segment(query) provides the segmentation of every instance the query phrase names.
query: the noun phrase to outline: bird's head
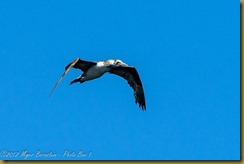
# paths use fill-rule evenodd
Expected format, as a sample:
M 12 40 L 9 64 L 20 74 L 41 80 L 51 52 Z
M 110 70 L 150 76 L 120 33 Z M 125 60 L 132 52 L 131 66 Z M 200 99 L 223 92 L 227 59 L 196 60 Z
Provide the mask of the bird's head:
M 115 59 L 113 65 L 115 66 L 119 66 L 117 67 L 122 66 L 128 66 L 128 65 L 120 60 L 117 59 L 116 61 Z

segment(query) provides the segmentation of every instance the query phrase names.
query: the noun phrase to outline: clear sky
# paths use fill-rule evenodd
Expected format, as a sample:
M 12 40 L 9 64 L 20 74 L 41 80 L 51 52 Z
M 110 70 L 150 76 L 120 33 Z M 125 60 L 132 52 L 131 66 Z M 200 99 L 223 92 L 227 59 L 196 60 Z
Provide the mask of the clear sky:
M 11 1 L 0 1 L 0 59 L 1 63 L 0 102 L 1 137 L 0 146 L 0 159 L 46 159 L 50 160 L 59 159 L 97 160 L 106 159 L 132 159 L 193 160 L 240 159 L 240 90 L 239 1 L 231 1 L 223 0 L 219 1 L 207 0 L 186 1 L 142 0 L 50 0 L 29 0 Z M 136 67 L 140 75 L 144 88 L 147 106 L 147 111 L 143 112 L 135 103 L 132 90 L 124 79 L 113 75 L 106 74 L 101 78 L 81 84 L 68 85 L 70 81 L 77 77 L 82 72 L 75 69 L 71 70 L 56 89 L 51 98 L 49 96 L 53 86 L 63 72 L 66 65 L 77 57 L 86 60 L 96 61 L 110 59 L 119 59 L 128 64 Z M 46 155 L 51 154 L 55 157 L 40 157 Z

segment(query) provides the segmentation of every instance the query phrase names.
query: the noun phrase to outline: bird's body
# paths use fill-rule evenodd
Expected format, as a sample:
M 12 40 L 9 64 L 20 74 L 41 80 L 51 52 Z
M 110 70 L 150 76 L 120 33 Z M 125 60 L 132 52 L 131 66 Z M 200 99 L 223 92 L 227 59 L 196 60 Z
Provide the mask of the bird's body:
M 74 68 L 79 69 L 83 71 L 83 74 L 82 74 L 75 79 L 69 84 L 72 84 L 78 82 L 82 83 L 86 81 L 92 80 L 100 77 L 106 73 L 108 72 L 111 74 L 115 74 L 122 77 L 127 80 L 129 85 L 134 89 L 134 94 L 136 102 L 140 104 L 138 105 L 144 110 L 146 110 L 146 107 L 144 93 L 142 84 L 139 76 L 138 73 L 134 67 L 129 66 L 121 61 L 122 60 L 107 60 L 96 62 L 85 61 L 78 58 L 72 62 L 68 64 L 65 68 L 65 72 L 62 75 L 59 80 L 55 85 L 50 95 L 50 97 L 52 93 L 56 87 L 60 82 L 62 79 L 68 72 L 71 68 Z
M 89 69 L 87 70 L 86 74 L 87 80 L 93 80 L 93 79 L 101 77 L 103 75 L 110 70 L 107 66 L 105 66 L 103 62 L 98 62 L 97 64 L 93 66 Z

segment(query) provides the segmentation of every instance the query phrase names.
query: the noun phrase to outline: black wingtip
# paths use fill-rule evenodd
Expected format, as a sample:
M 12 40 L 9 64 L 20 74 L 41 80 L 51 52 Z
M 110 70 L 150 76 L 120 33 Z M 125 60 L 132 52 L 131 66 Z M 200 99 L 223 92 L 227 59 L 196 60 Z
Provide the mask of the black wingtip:
M 146 106 L 144 105 L 141 106 L 142 111 L 146 111 Z

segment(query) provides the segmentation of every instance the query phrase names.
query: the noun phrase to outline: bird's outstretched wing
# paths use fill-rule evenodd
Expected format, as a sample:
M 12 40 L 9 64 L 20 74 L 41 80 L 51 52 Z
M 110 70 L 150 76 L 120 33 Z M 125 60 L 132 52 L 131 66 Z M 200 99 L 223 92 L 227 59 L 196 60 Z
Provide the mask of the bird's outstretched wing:
M 132 87 L 134 91 L 134 95 L 136 103 L 138 103 L 142 110 L 146 110 L 146 105 L 144 93 L 143 89 L 143 85 L 142 84 L 138 73 L 135 67 L 123 66 L 119 67 L 111 68 L 110 73 L 115 74 L 121 77 L 122 77 L 127 80 L 128 84 Z
M 95 62 L 85 61 L 78 58 L 75 59 L 75 60 L 68 64 L 65 68 L 65 72 L 63 73 L 58 81 L 53 88 L 51 92 L 49 97 L 51 97 L 52 94 L 55 89 L 61 81 L 63 78 L 68 72 L 72 67 L 75 68 L 82 70 L 84 72 L 85 72 L 92 66 L 96 64 Z

